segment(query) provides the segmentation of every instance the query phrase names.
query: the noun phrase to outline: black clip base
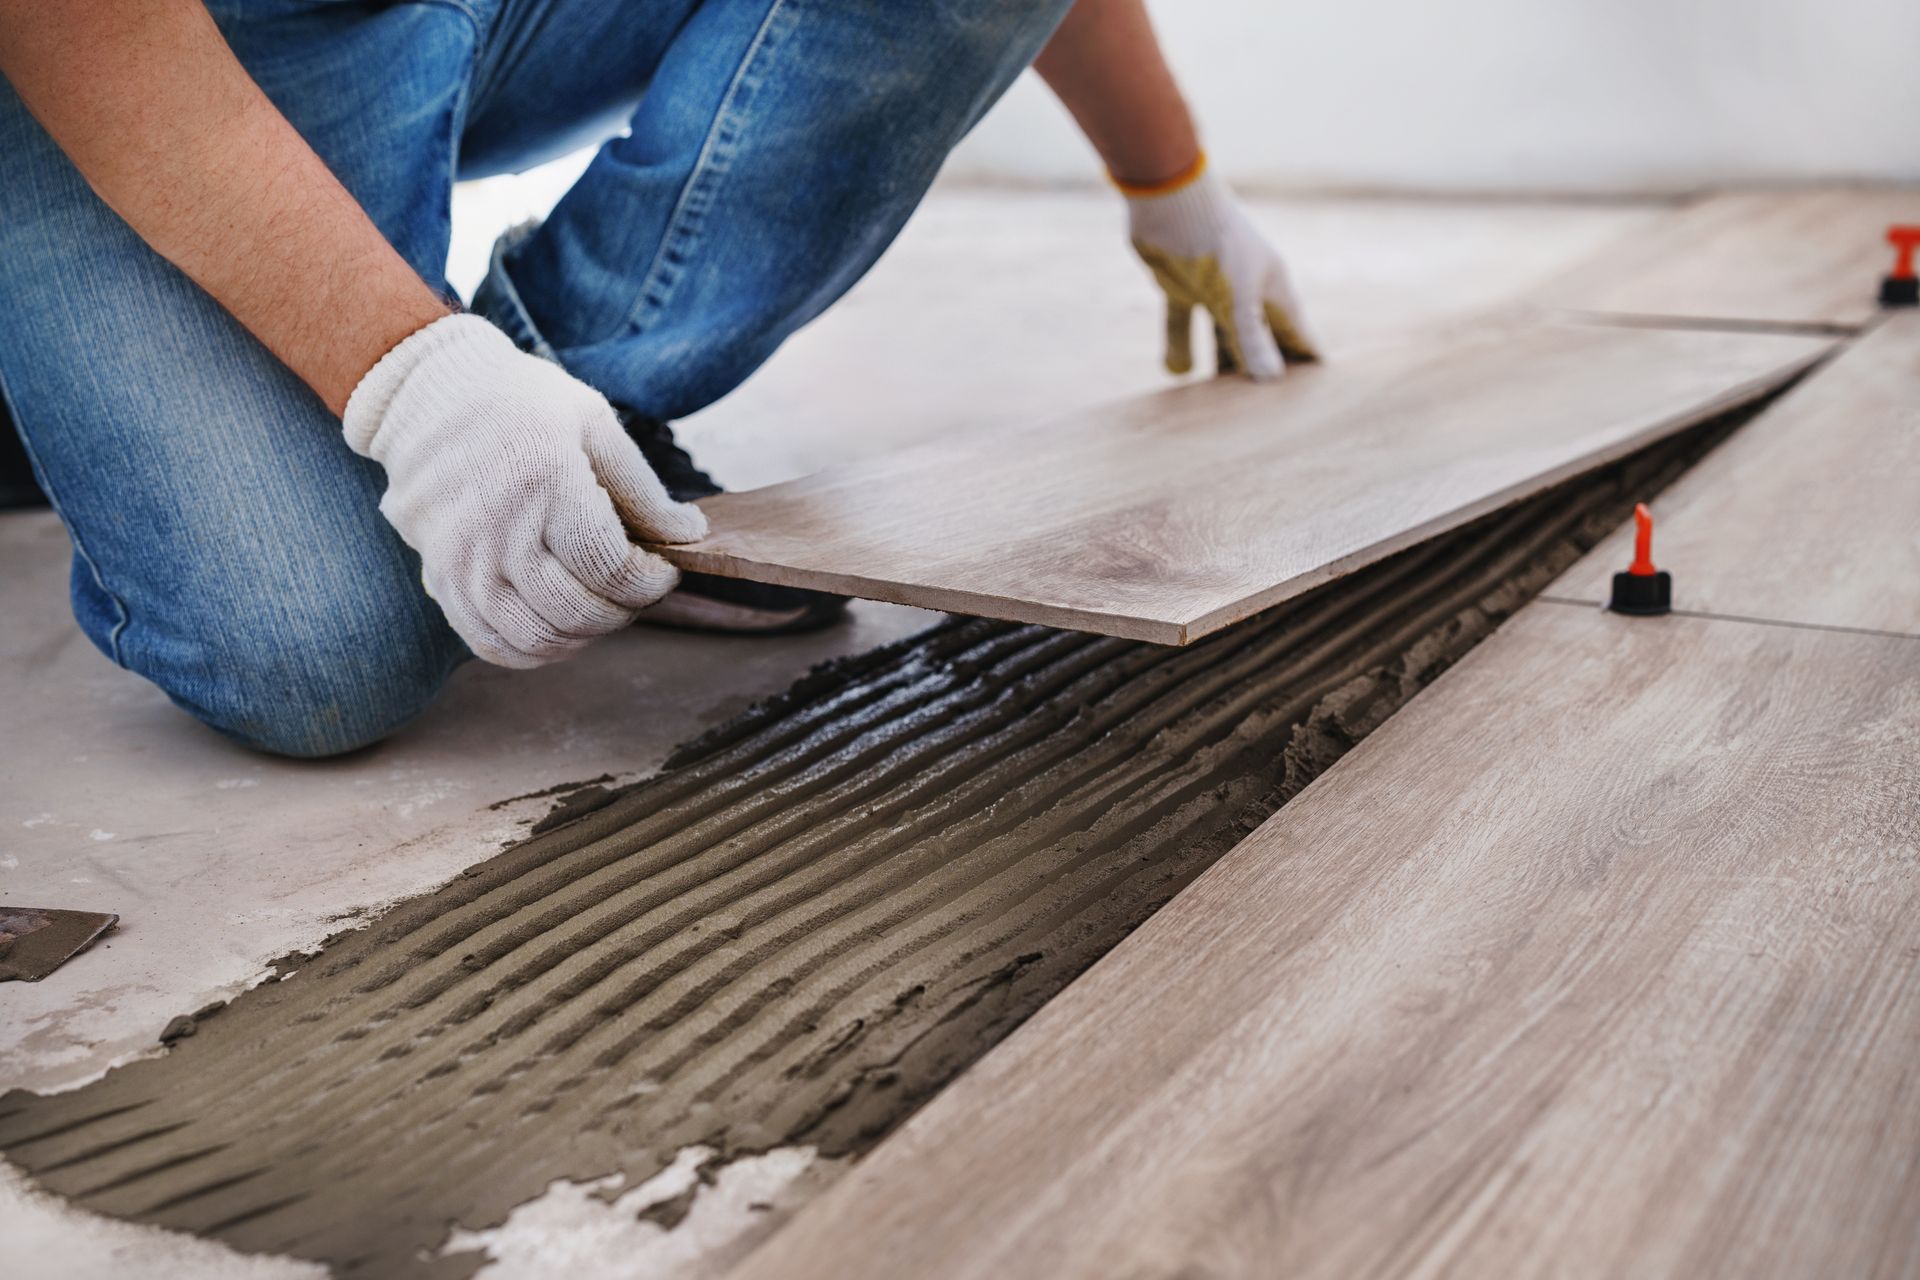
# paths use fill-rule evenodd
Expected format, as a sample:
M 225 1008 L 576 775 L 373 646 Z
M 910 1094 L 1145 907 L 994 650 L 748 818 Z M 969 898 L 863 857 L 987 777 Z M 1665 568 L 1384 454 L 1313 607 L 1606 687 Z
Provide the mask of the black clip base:
M 1671 579 L 1668 572 L 1660 571 L 1650 575 L 1640 575 L 1627 572 L 1616 573 L 1613 577 L 1611 599 L 1608 607 L 1611 611 L 1636 616 L 1656 616 L 1671 613 Z

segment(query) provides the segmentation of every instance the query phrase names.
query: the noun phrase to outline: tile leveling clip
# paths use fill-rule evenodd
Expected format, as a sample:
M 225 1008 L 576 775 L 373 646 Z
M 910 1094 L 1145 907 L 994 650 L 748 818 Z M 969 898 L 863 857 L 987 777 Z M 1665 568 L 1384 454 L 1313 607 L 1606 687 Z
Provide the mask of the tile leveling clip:
M 1894 225 L 1887 228 L 1886 239 L 1897 251 L 1894 269 L 1882 280 L 1879 297 L 1880 305 L 1888 307 L 1909 307 L 1920 305 L 1920 278 L 1915 278 L 1914 259 L 1916 248 L 1920 248 L 1920 225 Z
M 1627 570 L 1613 576 L 1609 609 L 1615 612 L 1639 616 L 1656 616 L 1671 613 L 1671 581 L 1669 573 L 1656 569 L 1651 558 L 1652 514 L 1643 501 L 1635 506 L 1636 535 L 1634 560 Z

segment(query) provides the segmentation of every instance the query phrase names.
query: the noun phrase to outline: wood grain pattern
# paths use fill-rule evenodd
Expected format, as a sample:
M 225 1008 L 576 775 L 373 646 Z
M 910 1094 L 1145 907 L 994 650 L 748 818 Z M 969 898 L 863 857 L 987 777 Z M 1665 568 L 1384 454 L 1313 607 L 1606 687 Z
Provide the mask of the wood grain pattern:
M 1857 188 L 1720 194 L 1704 199 L 1606 249 L 1541 292 L 1546 304 L 1584 311 L 1717 322 L 1859 328 L 1878 316 L 1877 288 L 1894 260 L 1883 235 L 1890 224 L 1920 222 L 1920 189 Z
M 1656 505 L 1656 562 L 1673 573 L 1676 608 L 1805 624 L 1872 629 L 1920 636 L 1920 311 L 1891 317 L 1761 414 L 1661 496 Z M 1549 588 L 1551 595 L 1604 603 L 1613 573 L 1630 562 L 1632 533 L 1628 525 Z
M 737 1280 L 837 1277 L 1704 1276 L 1911 1276 L 1920 1260 L 1920 641 L 1688 618 L 1636 619 L 1537 603 L 1423 694 L 929 1105 L 743 1266 Z
M 1032 428 L 985 433 L 842 467 L 793 482 L 705 500 L 714 532 L 703 542 L 659 550 L 686 569 L 1179 645 L 1751 398 L 1780 384 L 1828 349 L 1824 338 L 1551 325 L 1487 332 L 1432 350 L 1297 370 L 1276 387 L 1232 379 L 1179 387 Z

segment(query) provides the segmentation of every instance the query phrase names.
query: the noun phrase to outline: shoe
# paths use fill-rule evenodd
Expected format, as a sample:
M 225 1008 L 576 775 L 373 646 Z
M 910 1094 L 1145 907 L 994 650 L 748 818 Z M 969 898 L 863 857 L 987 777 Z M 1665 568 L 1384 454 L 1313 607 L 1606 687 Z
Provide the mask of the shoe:
M 724 492 L 723 488 L 707 473 L 696 465 L 688 451 L 679 445 L 670 426 L 655 418 L 616 406 L 619 421 L 629 437 L 633 440 L 654 472 L 662 481 L 671 497 L 678 501 L 689 502 Z
M 638 614 L 636 622 L 683 629 L 738 634 L 777 635 L 814 631 L 832 625 L 845 617 L 847 597 L 812 590 L 724 578 L 700 572 L 682 571 L 680 585 L 663 600 Z M 722 486 L 696 464 L 665 422 L 622 408 L 618 410 L 620 422 L 675 501 L 689 502 L 724 492 Z
M 682 571 L 679 586 L 661 601 L 637 614 L 636 623 L 690 630 L 736 634 L 783 635 L 821 630 L 840 621 L 846 613 L 848 598 L 824 592 L 725 578 L 700 572 Z
M 27 454 L 7 414 L 4 403 L 0 401 L 0 510 L 42 508 L 50 505 L 36 480 Z

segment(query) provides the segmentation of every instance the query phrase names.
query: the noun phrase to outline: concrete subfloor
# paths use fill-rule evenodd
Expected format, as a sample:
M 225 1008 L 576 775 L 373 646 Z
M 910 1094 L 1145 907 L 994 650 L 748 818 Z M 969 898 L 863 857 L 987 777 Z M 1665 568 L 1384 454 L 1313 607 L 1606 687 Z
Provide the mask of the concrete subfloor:
M 0 904 L 118 911 L 120 929 L 44 982 L 0 984 L 0 1088 L 69 1089 L 155 1046 L 168 1019 L 245 989 L 274 958 L 308 947 L 398 898 L 430 889 L 520 834 L 549 802 L 511 797 L 608 773 L 623 782 L 655 769 L 671 747 L 785 685 L 812 664 L 905 635 L 933 620 L 919 611 L 862 602 L 847 625 L 818 636 L 768 640 L 701 637 L 635 628 L 569 664 L 521 674 L 469 664 L 428 716 L 389 742 L 347 759 L 308 764 L 253 756 L 189 720 L 142 680 L 115 668 L 79 635 L 65 604 L 67 540 L 49 513 L 0 514 Z M 940 187 L 873 274 L 734 395 L 682 428 L 700 458 L 733 487 L 756 486 L 930 436 L 1047 416 L 1160 386 L 1158 297 L 1126 247 L 1116 199 L 1106 192 L 1016 192 Z M 1662 212 L 1663 205 L 1304 199 L 1258 201 L 1255 212 L 1288 256 L 1329 357 L 1401 340 L 1508 299 Z M 88 1216 L 34 1190 L 0 1164 L 0 1235 L 15 1256 L 60 1258 L 62 1275 L 306 1275 L 305 1263 L 241 1258 L 220 1246 Z M 552 172 L 463 189 L 456 220 L 455 283 L 469 284 L 490 236 L 510 217 L 557 195 Z M 630 1236 L 570 1258 L 569 1275 L 613 1274 L 632 1258 Z

